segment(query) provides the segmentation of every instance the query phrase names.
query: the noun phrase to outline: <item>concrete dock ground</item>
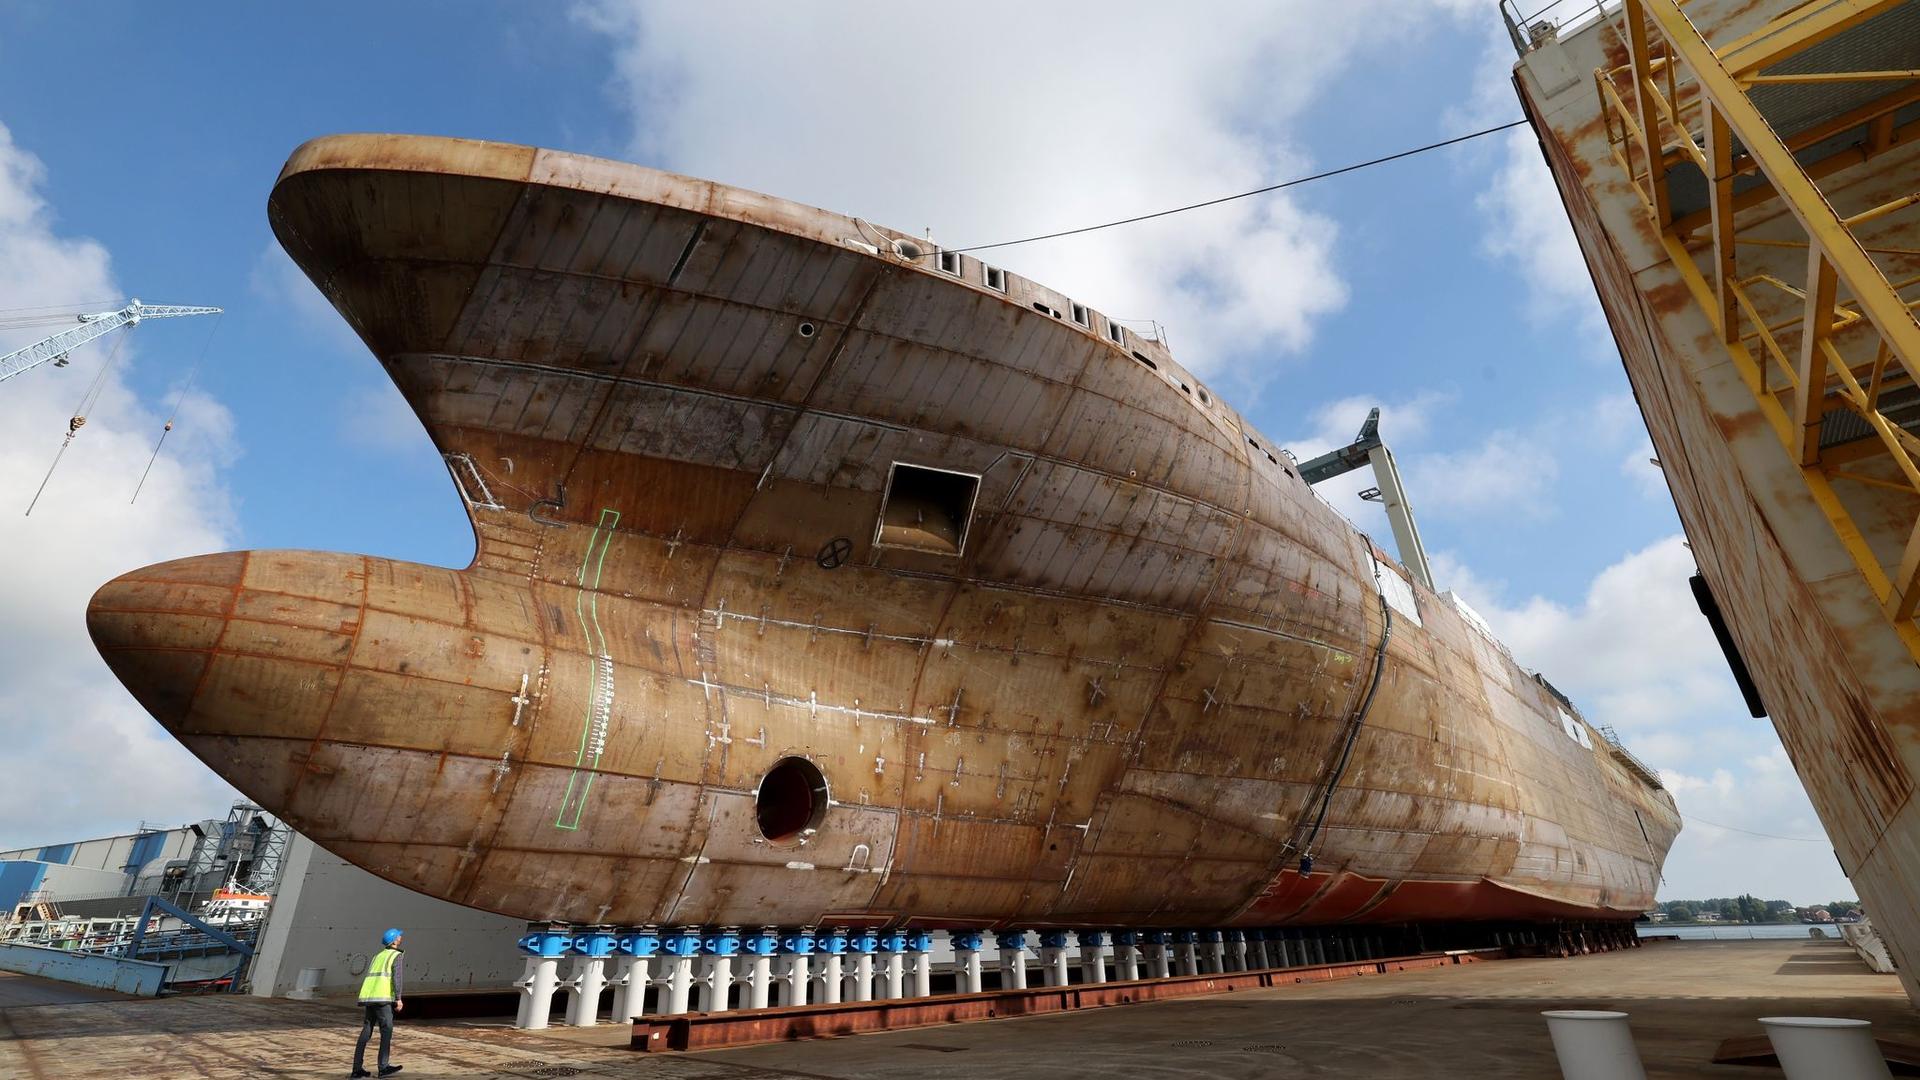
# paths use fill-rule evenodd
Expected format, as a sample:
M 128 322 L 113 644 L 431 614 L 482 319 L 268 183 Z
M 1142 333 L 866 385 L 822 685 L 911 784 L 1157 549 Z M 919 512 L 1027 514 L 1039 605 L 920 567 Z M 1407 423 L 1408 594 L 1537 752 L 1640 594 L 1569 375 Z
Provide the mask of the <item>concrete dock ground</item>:
M 1778 1069 L 1710 1064 L 1721 1039 L 1759 1033 L 1759 1015 L 1805 1014 L 1869 1018 L 1880 1036 L 1920 1041 L 1920 1019 L 1893 976 L 1874 974 L 1838 941 L 1663 942 L 1632 951 L 1568 959 L 1522 959 L 1047 1016 L 692 1054 L 639 1054 L 625 1049 L 624 1029 L 609 1027 L 522 1032 L 494 1022 L 403 1024 L 396 1032 L 396 1058 L 410 1078 L 628 1077 L 845 1080 L 913 1075 L 916 1079 L 1054 1076 L 1333 1077 L 1558 1077 L 1541 1010 L 1572 1007 L 1628 1010 L 1649 1077 L 1778 1077 Z M 40 1004 L 32 986 L 0 978 L 0 1077 L 67 1078 L 345 1076 L 359 1019 L 351 1006 L 225 996 L 143 1000 L 49 988 Z

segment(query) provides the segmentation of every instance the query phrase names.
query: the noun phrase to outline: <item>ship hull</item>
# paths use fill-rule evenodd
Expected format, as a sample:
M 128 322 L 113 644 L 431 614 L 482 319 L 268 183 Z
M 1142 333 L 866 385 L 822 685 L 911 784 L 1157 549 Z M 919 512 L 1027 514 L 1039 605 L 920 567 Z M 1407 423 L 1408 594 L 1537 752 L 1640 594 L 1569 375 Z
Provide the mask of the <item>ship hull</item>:
M 1913 799 L 1920 675 L 1920 628 L 1897 608 L 1915 566 L 1915 482 L 1908 479 L 1915 421 L 1896 404 L 1914 399 L 1911 296 L 1916 230 L 1908 196 L 1920 172 L 1909 65 L 1885 61 L 1920 49 L 1920 7 L 1912 4 L 1804 5 L 1785 0 L 1699 0 L 1684 11 L 1644 0 L 1533 43 L 1516 69 L 1515 82 L 1565 205 L 1707 591 L 1736 678 L 1747 675 L 1752 713 L 1768 716 L 1832 843 L 1835 856 L 1889 941 L 1910 998 L 1920 1002 L 1919 807 Z M 1670 174 L 1649 187 L 1640 130 L 1621 117 L 1636 105 L 1628 13 L 1647 31 L 1652 56 L 1687 55 L 1647 93 L 1647 115 L 1658 115 L 1671 92 L 1686 104 L 1685 130 L 1662 126 Z M 1825 344 L 1809 343 L 1817 266 L 1849 247 L 1860 256 L 1840 285 Z M 1685 145 L 1705 131 L 1708 108 L 1730 125 L 1724 190 L 1704 181 Z M 1849 81 L 1766 86 L 1761 77 L 1841 71 Z M 1894 300 L 1895 318 L 1862 314 L 1876 285 Z M 1705 95 L 1699 72 L 1728 76 Z M 1899 69 L 1871 79 L 1859 70 Z
M 352 135 L 307 144 L 288 163 L 269 206 L 277 236 L 379 357 L 442 451 L 475 525 L 477 556 L 462 572 L 318 552 L 241 552 L 150 567 L 103 587 L 89 614 L 102 655 L 164 725 L 235 786 L 341 857 L 414 890 L 521 917 L 594 923 L 1206 926 L 1628 916 L 1647 907 L 1679 818 L 1658 782 L 1592 732 L 1548 686 L 1523 672 L 1457 602 L 1420 587 L 1312 494 L 1279 453 L 1164 350 L 1058 294 L 963 258 L 950 271 L 922 244 L 854 219 L 648 169 L 499 144 Z

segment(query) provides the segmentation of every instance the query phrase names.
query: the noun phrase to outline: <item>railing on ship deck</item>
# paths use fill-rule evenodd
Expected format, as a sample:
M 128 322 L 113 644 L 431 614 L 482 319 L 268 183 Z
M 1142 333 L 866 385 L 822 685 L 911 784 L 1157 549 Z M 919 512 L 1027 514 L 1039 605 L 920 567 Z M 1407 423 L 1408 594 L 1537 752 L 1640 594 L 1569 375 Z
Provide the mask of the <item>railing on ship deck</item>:
M 1556 37 L 1575 31 L 1608 14 L 1608 9 L 1618 7 L 1619 0 L 1500 0 L 1501 15 L 1518 55 L 1523 56 Z M 1532 13 L 1523 15 L 1523 7 Z
M 1796 71 L 1788 61 L 1846 31 L 1872 32 L 1870 20 L 1899 6 L 1891 0 L 1864 0 L 1795 7 L 1756 30 L 1715 49 L 1681 12 L 1682 0 L 1621 0 L 1629 63 L 1594 74 L 1611 154 L 1660 235 L 1669 257 L 1724 346 L 1765 419 L 1799 467 L 1807 488 L 1910 652 L 1920 659 L 1920 519 L 1857 522 L 1835 482 L 1920 494 L 1920 439 L 1886 409 L 1883 393 L 1920 385 L 1920 327 L 1907 294 L 1920 285 L 1920 273 L 1894 280 L 1879 260 L 1912 254 L 1861 233 L 1863 228 L 1920 205 L 1919 192 L 1840 215 L 1819 182 L 1901 145 L 1920 133 L 1920 124 L 1899 111 L 1920 100 L 1920 71 Z M 1757 86 L 1796 83 L 1803 98 L 1836 84 L 1885 84 L 1887 93 L 1795 131 L 1776 133 L 1750 95 Z M 1742 248 L 1793 248 L 1807 252 L 1804 275 L 1740 274 L 1735 255 Z M 1706 184 L 1706 208 L 1677 213 L 1669 179 L 1684 165 L 1697 167 Z M 1795 154 L 1857 130 L 1864 134 L 1851 148 L 1806 165 Z M 1883 560 L 1865 536 L 1888 525 L 1904 529 L 1899 557 Z M 1826 421 L 1838 414 L 1862 436 L 1845 447 L 1829 445 Z M 1776 220 L 1793 222 L 1800 237 L 1758 236 L 1749 229 Z M 1737 220 L 1742 211 L 1767 205 L 1789 212 Z M 1788 317 L 1769 323 L 1763 314 L 1784 305 Z M 1735 180 L 1744 175 L 1758 180 L 1736 193 Z M 1876 461 L 1883 469 L 1878 476 L 1863 469 Z

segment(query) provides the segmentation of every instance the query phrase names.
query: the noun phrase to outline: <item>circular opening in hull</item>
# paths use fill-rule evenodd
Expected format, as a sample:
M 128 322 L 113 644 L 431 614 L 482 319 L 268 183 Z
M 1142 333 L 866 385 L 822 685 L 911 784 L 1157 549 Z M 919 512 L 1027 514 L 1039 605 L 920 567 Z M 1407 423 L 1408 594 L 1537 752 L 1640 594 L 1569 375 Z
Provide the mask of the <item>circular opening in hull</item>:
M 795 840 L 817 826 L 827 807 L 828 791 L 824 775 L 813 763 L 803 758 L 789 757 L 777 762 L 763 778 L 755 794 L 756 821 L 762 834 L 769 841 L 778 842 Z
M 810 322 L 801 322 L 797 329 L 800 336 L 804 338 L 810 338 L 814 336 L 816 332 L 816 328 L 814 324 Z

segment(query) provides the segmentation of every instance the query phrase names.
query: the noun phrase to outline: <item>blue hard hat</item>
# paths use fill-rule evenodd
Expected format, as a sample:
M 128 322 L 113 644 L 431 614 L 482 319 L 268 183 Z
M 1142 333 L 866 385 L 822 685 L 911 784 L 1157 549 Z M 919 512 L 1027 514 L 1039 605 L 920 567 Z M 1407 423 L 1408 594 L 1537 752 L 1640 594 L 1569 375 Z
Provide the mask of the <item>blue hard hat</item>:
M 403 930 L 396 928 L 390 928 L 383 933 L 381 939 L 384 946 L 391 946 L 403 936 Z

